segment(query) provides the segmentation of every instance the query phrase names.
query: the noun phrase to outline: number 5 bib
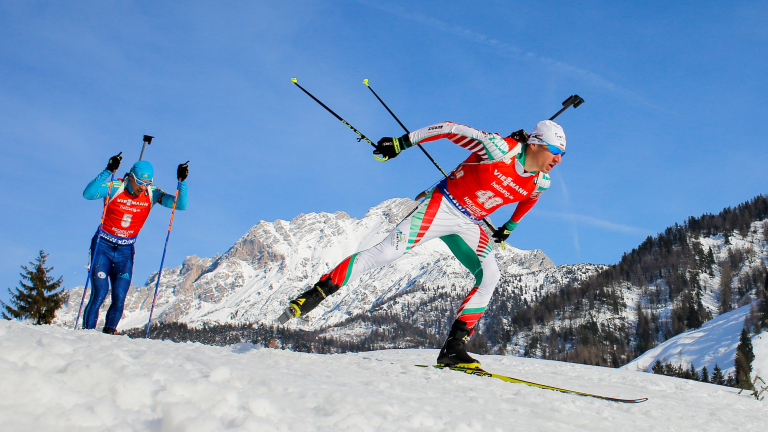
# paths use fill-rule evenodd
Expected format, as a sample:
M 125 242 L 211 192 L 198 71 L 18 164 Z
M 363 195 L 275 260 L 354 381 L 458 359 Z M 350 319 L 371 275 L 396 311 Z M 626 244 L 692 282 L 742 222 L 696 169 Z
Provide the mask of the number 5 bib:
M 152 199 L 150 195 L 146 193 L 139 196 L 132 195 L 123 189 L 111 200 L 107 207 L 103 228 L 105 233 L 123 240 L 134 240 L 143 226 L 150 212 L 152 205 Z M 119 243 L 126 243 L 122 241 Z

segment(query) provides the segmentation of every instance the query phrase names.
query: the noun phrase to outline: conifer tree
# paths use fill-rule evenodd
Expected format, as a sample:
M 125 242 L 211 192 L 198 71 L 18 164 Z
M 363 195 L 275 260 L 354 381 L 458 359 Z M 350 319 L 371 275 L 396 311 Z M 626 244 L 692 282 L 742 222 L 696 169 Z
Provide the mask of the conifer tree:
M 752 363 L 755 357 L 749 333 L 746 328 L 743 328 L 740 337 L 740 342 L 736 350 L 735 367 L 735 386 L 744 389 L 753 389 L 753 388 L 750 376 L 752 371 Z
M 768 329 L 768 273 L 767 271 L 764 284 L 764 288 L 762 293 L 759 311 L 759 315 L 756 320 L 761 328 L 762 329 Z
M 0 301 L 6 312 L 2 312 L 2 317 L 8 320 L 15 319 L 30 319 L 35 325 L 46 324 L 51 324 L 55 316 L 56 311 L 61 307 L 66 300 L 67 296 L 63 290 L 57 292 L 63 283 L 63 278 L 59 277 L 57 281 L 49 274 L 53 267 L 45 268 L 48 255 L 41 249 L 35 262 L 30 262 L 31 268 L 22 265 L 23 273 L 21 273 L 20 288 L 16 288 L 16 293 L 12 292 L 9 287 L 8 291 L 11 295 L 10 305 Z
M 711 379 L 711 383 L 719 385 L 724 385 L 725 383 L 725 379 L 721 369 L 716 362 Z
M 643 312 L 642 303 L 640 300 L 637 304 L 637 313 L 638 317 L 637 322 L 636 332 L 638 340 L 637 342 L 636 349 L 638 355 L 652 348 L 654 343 L 652 323 L 649 316 Z
M 699 375 L 693 363 L 691 363 L 689 371 L 689 379 L 697 381 L 699 381 Z
M 708 371 L 705 365 L 703 367 L 701 372 L 700 381 L 705 382 L 710 382 L 710 379 Z

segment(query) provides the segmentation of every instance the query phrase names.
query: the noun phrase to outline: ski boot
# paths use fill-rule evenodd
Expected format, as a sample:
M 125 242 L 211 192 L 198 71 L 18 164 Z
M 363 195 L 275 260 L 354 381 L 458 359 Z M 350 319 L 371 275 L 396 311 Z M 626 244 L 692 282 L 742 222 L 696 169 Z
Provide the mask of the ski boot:
M 325 276 L 309 290 L 290 302 L 289 306 L 286 310 L 279 318 L 279 323 L 284 324 L 291 319 L 308 313 L 317 306 L 328 296 L 336 292 L 340 287 L 332 282 L 330 276 Z
M 469 355 L 466 350 L 466 342 L 473 330 L 467 327 L 466 322 L 457 319 L 453 324 L 450 333 L 441 350 L 437 359 L 437 364 L 441 366 L 467 368 L 473 369 L 480 368 L 480 362 Z
M 102 331 L 104 334 L 115 335 L 117 334 L 117 330 L 115 328 L 105 327 L 104 327 Z

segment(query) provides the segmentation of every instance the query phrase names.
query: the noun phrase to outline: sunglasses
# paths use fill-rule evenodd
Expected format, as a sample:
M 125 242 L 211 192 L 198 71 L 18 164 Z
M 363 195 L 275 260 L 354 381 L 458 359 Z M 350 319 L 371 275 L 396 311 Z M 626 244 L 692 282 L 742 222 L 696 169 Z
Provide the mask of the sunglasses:
M 554 155 L 558 155 L 564 156 L 566 152 L 562 150 L 558 147 L 549 143 L 541 138 L 542 137 L 533 137 L 544 143 L 548 146 L 548 150 Z
M 137 184 L 141 186 L 148 186 L 152 185 L 153 181 L 151 180 L 144 181 L 139 179 L 134 175 L 136 174 L 131 173 L 131 175 L 134 179 Z

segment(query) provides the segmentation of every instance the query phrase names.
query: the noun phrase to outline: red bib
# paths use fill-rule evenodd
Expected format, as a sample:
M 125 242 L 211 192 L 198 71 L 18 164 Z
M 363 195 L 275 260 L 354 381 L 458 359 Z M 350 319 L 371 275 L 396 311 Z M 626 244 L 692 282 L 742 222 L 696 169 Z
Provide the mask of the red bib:
M 447 190 L 454 199 L 475 218 L 482 219 L 504 205 L 521 201 L 531 196 L 536 189 L 536 175 L 519 175 L 516 169 L 516 157 L 511 157 L 505 161 L 479 163 L 481 159 L 474 153 L 461 165 L 457 168 L 447 180 Z
M 150 212 L 152 205 L 150 196 L 146 192 L 140 196 L 134 196 L 124 190 L 108 203 L 103 226 L 103 231 L 113 237 L 129 240 L 134 240 L 143 226 Z

